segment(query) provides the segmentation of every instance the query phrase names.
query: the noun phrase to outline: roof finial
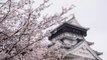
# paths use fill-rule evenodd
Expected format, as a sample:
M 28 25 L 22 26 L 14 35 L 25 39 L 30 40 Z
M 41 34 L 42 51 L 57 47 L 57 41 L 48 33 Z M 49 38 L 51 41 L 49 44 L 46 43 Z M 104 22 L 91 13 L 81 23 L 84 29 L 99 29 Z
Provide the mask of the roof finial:
M 68 22 L 72 23 L 72 19 L 73 21 L 75 19 L 75 15 L 73 14 L 69 15 L 73 17 L 71 18 L 66 22 Z
M 75 14 L 72 14 L 72 18 L 71 18 L 66 22 L 69 24 L 74 25 L 80 27 L 82 26 L 78 23 L 78 22 L 75 17 Z
M 72 14 L 73 18 L 72 16 L 72 19 L 75 19 L 75 14 Z

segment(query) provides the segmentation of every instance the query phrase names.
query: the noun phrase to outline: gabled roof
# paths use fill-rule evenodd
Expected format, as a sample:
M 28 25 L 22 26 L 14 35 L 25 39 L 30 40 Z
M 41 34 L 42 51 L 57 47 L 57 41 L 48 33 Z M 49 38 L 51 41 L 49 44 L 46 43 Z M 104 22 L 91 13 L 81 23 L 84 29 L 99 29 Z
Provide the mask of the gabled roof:
M 89 55 L 89 57 L 94 58 L 94 59 L 102 60 L 99 56 L 98 54 L 96 54 L 97 53 L 90 48 L 90 46 L 88 45 L 87 41 L 84 40 L 81 40 L 79 43 L 74 46 L 75 46 L 68 50 L 69 52 L 68 54 L 80 55 L 79 56 L 82 56 L 81 54 L 78 54 L 81 50 L 79 50 L 80 48 L 85 48 L 83 49 L 84 51 L 80 53 L 85 53 Z M 84 57 L 87 57 L 87 55 L 83 55 Z M 85 50 L 84 49 L 85 49 Z
M 84 29 L 89 30 L 89 28 L 82 27 L 78 22 L 76 19 L 74 14 L 73 13 L 73 17 L 69 19 L 69 20 L 64 23 L 66 23 L 70 25 L 71 25 Z
M 82 29 L 89 30 L 89 28 L 85 28 L 80 25 L 76 19 L 73 13 L 73 17 L 72 17 L 67 21 L 64 22 L 56 27 L 52 32 L 57 30 L 61 28 L 60 27 L 66 24 L 69 25 L 77 27 Z
M 66 32 L 68 32 L 69 29 L 69 32 L 73 32 L 73 30 L 72 29 L 75 29 L 76 30 L 76 34 L 79 31 L 79 34 L 83 35 L 83 36 L 87 36 L 87 30 L 88 30 L 88 28 L 85 28 L 80 25 L 75 18 L 74 14 L 73 17 L 70 19 L 69 20 L 62 23 L 62 24 L 57 26 L 58 27 L 51 31 L 51 34 L 53 34 L 53 35 L 56 33 L 60 30 L 62 29 L 62 30 L 64 29 L 65 30 L 66 29 Z M 79 30 L 77 31 L 77 30 Z M 61 33 L 62 33 L 62 32 Z M 82 33 L 82 34 L 81 33 Z M 58 35 L 58 34 L 57 35 Z M 55 35 L 56 36 L 56 35 Z M 51 37 L 52 37 L 52 36 Z M 50 39 L 50 38 L 49 39 Z

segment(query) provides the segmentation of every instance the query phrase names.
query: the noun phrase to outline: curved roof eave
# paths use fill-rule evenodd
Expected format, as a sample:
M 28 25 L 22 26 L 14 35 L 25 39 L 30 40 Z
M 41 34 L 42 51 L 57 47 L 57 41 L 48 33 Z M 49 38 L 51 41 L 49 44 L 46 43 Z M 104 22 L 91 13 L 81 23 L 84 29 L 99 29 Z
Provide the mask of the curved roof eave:
M 90 52 L 96 59 L 101 60 L 103 60 L 91 49 L 88 44 L 85 40 L 81 40 L 79 43 L 72 48 L 67 51 L 71 51 L 72 52 L 78 49 L 80 46 L 81 48 L 83 44 L 86 43 L 88 46 L 89 47 L 87 47 Z

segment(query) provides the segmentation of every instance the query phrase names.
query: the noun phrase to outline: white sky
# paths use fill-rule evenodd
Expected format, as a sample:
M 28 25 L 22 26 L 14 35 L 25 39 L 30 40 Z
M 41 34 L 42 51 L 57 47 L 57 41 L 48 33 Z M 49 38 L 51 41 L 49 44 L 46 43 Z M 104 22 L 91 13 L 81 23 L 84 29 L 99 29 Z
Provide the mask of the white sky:
M 89 27 L 90 29 L 88 32 L 88 36 L 85 38 L 89 41 L 91 41 L 95 43 L 92 47 L 92 48 L 96 50 L 104 52 L 103 53 L 103 55 L 101 57 L 105 60 L 107 59 L 107 50 L 106 52 L 107 48 L 106 46 L 107 44 L 107 37 L 106 39 L 107 35 L 107 26 L 106 28 L 107 24 L 107 2 L 106 4 L 107 0 L 52 0 L 53 4 L 53 5 L 50 11 L 47 11 L 52 13 L 53 11 L 57 11 L 56 12 L 60 10 L 61 6 L 71 6 L 69 5 L 74 4 L 76 6 L 73 10 L 75 14 L 76 18 L 81 25 L 85 27 Z
M 98 51 L 102 51 L 103 53 L 104 54 L 100 57 L 104 58 L 102 59 L 105 60 L 107 59 L 107 46 L 106 48 L 107 44 L 107 37 L 106 39 L 107 35 L 107 2 L 106 4 L 107 0 L 78 0 L 78 3 L 74 4 L 78 7 L 76 7 L 76 13 L 75 11 L 76 17 L 77 19 L 82 26 L 89 27 L 90 29 L 88 32 L 88 36 L 85 38 L 89 41 L 91 41 L 95 43 L 92 47 L 94 47 L 92 48 Z
M 88 32 L 88 37 L 87 35 L 86 40 L 91 41 L 89 42 L 93 42 L 95 43 L 92 47 L 93 49 L 99 51 L 103 52 L 103 55 L 100 57 L 104 60 L 106 60 L 107 58 L 107 46 L 106 48 L 107 44 L 107 37 L 106 39 L 107 35 L 107 26 L 106 28 L 107 22 L 107 0 L 51 0 L 52 3 L 53 1 L 53 5 L 47 9 L 45 10 L 45 14 L 47 14 L 51 15 L 56 12 L 60 12 L 61 10 L 61 6 L 65 6 L 64 7 L 68 6 L 68 7 L 72 4 L 74 4 L 76 7 L 72 10 L 74 13 L 78 22 L 84 27 L 89 27 L 90 29 Z M 70 13 L 72 13 L 71 11 Z

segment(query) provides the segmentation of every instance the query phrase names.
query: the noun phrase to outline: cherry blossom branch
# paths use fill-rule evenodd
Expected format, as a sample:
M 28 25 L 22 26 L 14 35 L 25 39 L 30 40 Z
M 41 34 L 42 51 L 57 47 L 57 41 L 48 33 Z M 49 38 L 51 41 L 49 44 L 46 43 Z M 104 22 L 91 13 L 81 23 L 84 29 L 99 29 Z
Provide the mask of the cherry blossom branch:
M 9 9 L 6 15 L 4 15 L 2 20 L 0 22 L 1 23 L 6 19 L 9 14 L 11 7 L 11 0 L 8 0 L 7 3 L 9 1 Z

